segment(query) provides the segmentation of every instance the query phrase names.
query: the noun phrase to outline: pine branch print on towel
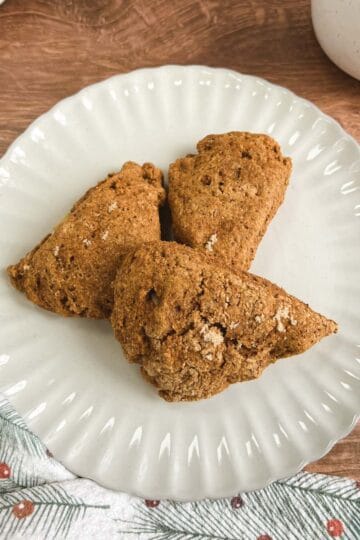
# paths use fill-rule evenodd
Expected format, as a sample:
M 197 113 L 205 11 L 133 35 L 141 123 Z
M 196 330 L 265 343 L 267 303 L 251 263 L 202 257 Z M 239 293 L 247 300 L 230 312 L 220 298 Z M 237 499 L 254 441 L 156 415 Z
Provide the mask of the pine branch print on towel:
M 0 431 L 1 435 L 0 442 L 0 454 L 4 445 L 9 446 L 10 443 L 13 448 L 17 448 L 33 456 L 42 457 L 46 455 L 46 448 L 37 436 L 32 433 L 27 427 L 24 421 L 7 401 L 0 401 Z
M 74 521 L 84 518 L 87 510 L 91 508 L 108 509 L 109 505 L 97 505 L 87 504 L 82 500 L 69 494 L 62 487 L 50 485 L 38 486 L 13 493 L 8 493 L 0 496 L 0 530 L 5 538 L 13 537 L 15 533 L 22 534 L 29 532 L 33 538 L 36 533 L 41 533 L 41 538 L 47 538 L 51 530 L 51 538 L 66 538 Z
M 51 481 L 67 480 L 75 477 L 54 460 L 49 458 L 49 451 L 39 438 L 28 429 L 24 421 L 13 408 L 8 401 L 0 398 L 0 493 L 8 492 L 27 487 L 31 487 Z
M 186 503 L 162 501 L 154 507 L 138 500 L 134 504 L 132 520 L 118 520 L 120 527 L 119 532 L 125 534 L 143 534 L 147 540 L 241 540 L 271 539 L 276 540 L 327 538 L 339 538 L 343 540 L 358 540 L 360 536 L 360 492 L 355 482 L 340 478 L 304 473 L 300 473 L 289 479 L 274 483 L 261 490 L 241 494 L 231 499 L 208 500 Z

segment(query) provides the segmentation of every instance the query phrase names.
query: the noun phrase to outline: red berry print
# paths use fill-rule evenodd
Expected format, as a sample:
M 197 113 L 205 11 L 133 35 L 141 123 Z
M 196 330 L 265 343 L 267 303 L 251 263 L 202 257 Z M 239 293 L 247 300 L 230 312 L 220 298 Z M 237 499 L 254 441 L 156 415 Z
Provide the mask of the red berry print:
M 145 500 L 145 505 L 149 508 L 156 508 L 160 503 L 160 501 L 156 500 Z
M 0 463 L 0 479 L 8 479 L 11 475 L 11 470 L 9 466 L 5 463 Z
M 244 504 L 244 503 L 243 499 L 239 496 L 238 496 L 231 498 L 231 505 L 233 509 L 237 509 L 241 508 Z
M 327 531 L 331 537 L 340 537 L 344 532 L 344 528 L 343 524 L 340 520 L 336 519 L 332 519 L 328 521 L 326 525 Z
M 268 534 L 262 534 L 264 535 L 260 535 L 257 539 L 258 540 L 272 540 L 272 536 L 271 538 Z
M 49 458 L 53 458 L 54 457 L 50 450 L 48 449 L 46 449 L 46 454 Z
M 22 519 L 32 514 L 34 510 L 34 504 L 29 500 L 22 500 L 14 506 L 12 512 L 15 517 L 19 519 Z
M 355 487 L 360 490 L 360 481 L 356 481 L 355 483 Z

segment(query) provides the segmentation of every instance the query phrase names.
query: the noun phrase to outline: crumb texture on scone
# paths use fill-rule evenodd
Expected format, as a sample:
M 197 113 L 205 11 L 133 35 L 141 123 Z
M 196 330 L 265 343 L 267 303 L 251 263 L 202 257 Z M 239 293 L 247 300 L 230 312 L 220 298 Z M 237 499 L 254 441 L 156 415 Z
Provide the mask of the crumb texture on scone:
M 175 240 L 211 253 L 220 260 L 222 265 L 228 265 L 235 271 L 248 269 L 269 223 L 283 201 L 291 171 L 291 159 L 282 155 L 279 144 L 268 135 L 243 132 L 231 132 L 226 134 L 208 135 L 197 144 L 197 155 L 188 155 L 175 161 L 169 167 L 169 203 L 171 210 Z
M 142 243 L 161 239 L 158 208 L 164 200 L 165 194 L 162 184 L 162 172 L 149 162 L 141 166 L 133 162 L 126 162 L 119 173 L 111 174 L 104 180 L 89 190 L 81 197 L 61 223 L 37 246 L 16 264 L 8 268 L 8 273 L 14 286 L 26 294 L 29 300 L 46 309 L 65 316 L 80 316 L 96 318 L 107 318 L 112 311 L 113 295 L 111 285 L 122 256 L 130 249 Z
M 122 261 L 114 283 L 114 308 L 111 320 L 115 334 L 129 360 L 140 364 L 143 375 L 159 389 L 159 394 L 165 399 L 171 401 L 197 400 L 211 396 L 225 389 L 229 384 L 259 377 L 266 366 L 280 358 L 301 353 L 323 338 L 337 330 L 336 323 L 311 310 L 308 306 L 268 281 L 243 271 L 236 274 L 215 264 L 198 250 L 172 242 L 155 242 L 140 247 L 126 255 Z

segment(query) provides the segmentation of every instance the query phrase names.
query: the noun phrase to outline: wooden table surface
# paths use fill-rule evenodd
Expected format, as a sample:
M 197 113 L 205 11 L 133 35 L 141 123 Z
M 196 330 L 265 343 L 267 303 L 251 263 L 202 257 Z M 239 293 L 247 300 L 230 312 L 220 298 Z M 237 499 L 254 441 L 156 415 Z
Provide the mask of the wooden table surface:
M 325 112 L 336 118 L 349 133 L 360 141 L 360 83 L 343 73 L 328 60 L 316 42 L 310 19 L 310 0 L 47 0 L 8 0 L 0 8 L 0 156 L 29 123 L 61 99 L 92 83 L 116 74 L 142 67 L 173 63 L 180 64 L 201 64 L 226 67 L 246 73 L 258 75 L 279 84 L 312 101 Z M 344 475 L 360 480 L 360 424 L 347 438 L 339 442 L 328 456 L 306 468 L 311 471 Z

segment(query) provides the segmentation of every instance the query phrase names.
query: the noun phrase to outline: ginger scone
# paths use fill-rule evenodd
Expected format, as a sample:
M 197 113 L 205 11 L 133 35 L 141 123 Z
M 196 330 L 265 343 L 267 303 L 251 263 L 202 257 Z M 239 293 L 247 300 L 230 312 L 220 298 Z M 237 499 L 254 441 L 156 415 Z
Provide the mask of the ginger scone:
M 111 319 L 115 334 L 130 362 L 140 363 L 143 376 L 159 389 L 159 394 L 167 401 L 197 400 L 211 396 L 225 389 L 229 384 L 259 377 L 266 366 L 280 358 L 301 353 L 323 338 L 337 330 L 336 323 L 311 310 L 308 306 L 268 281 L 243 271 L 236 274 L 215 264 L 200 252 L 189 247 L 172 242 L 157 242 L 144 245 L 124 257 L 114 283 L 114 307 Z
M 224 134 L 207 136 L 197 144 L 198 154 L 182 157 L 169 166 L 169 202 L 172 216 L 174 236 L 177 241 L 210 253 L 235 271 L 248 269 L 269 223 L 283 201 L 291 171 L 291 159 L 283 156 L 278 143 L 267 135 L 242 132 L 232 132 Z
M 113 303 L 113 292 L 111 286 L 122 256 L 130 249 L 142 243 L 161 239 L 158 209 L 164 200 L 165 194 L 162 184 L 162 172 L 149 162 L 141 166 L 132 162 L 126 162 L 119 173 L 110 175 L 104 180 L 89 190 L 78 201 L 60 224 L 37 246 L 16 264 L 8 268 L 8 273 L 14 286 L 19 290 L 25 293 L 29 300 L 46 309 L 65 316 L 79 316 L 97 318 L 105 318 L 110 315 Z

